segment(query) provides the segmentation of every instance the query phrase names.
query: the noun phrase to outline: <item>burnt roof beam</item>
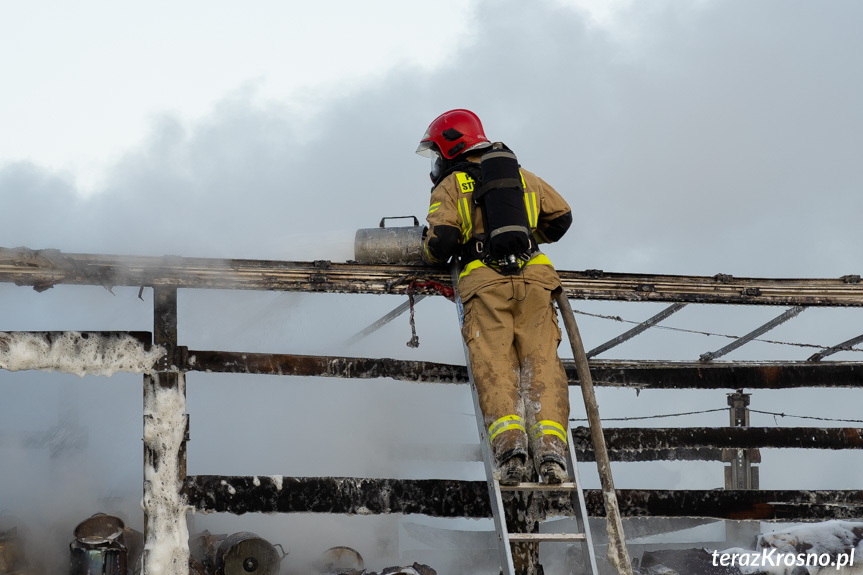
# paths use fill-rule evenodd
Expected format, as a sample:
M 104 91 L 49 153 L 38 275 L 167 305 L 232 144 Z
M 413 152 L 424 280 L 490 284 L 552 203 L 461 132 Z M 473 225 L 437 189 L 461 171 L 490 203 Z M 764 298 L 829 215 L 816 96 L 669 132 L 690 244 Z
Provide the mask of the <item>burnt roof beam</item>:
M 341 293 L 406 294 L 412 279 L 431 280 L 448 284 L 451 280 L 444 269 L 422 266 L 376 265 L 322 261 L 302 262 L 232 259 L 130 256 L 64 253 L 54 250 L 9 249 L 0 247 L 0 281 L 33 287 L 40 291 L 62 284 L 105 286 L 167 286 L 192 289 L 228 289 Z M 863 307 L 863 285 L 856 276 L 828 279 L 781 279 L 737 278 L 720 274 L 716 276 L 688 276 L 609 273 L 598 270 L 575 271 L 559 270 L 562 286 L 569 298 L 614 301 L 651 301 L 764 305 L 848 306 Z M 435 296 L 434 290 L 423 288 L 416 292 Z
M 201 512 L 256 513 L 401 514 L 415 513 L 437 517 L 491 518 L 486 481 L 386 479 L 333 477 L 200 476 L 187 476 L 184 490 L 190 504 Z M 625 517 L 710 517 L 732 519 L 849 519 L 863 516 L 863 490 L 810 491 L 730 490 L 662 490 L 616 489 L 620 511 Z M 601 490 L 584 490 L 589 515 L 599 517 L 606 515 Z

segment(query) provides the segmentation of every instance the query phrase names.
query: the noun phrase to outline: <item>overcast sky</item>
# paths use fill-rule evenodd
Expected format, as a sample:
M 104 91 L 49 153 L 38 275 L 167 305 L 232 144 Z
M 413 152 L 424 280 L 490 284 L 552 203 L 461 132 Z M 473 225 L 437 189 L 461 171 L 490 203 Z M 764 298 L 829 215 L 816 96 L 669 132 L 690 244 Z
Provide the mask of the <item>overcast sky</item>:
M 861 272 L 859 219 L 863 206 L 863 67 L 862 4 L 854 0 L 579 2 L 571 0 L 408 3 L 394 1 L 289 3 L 155 2 L 139 7 L 89 0 L 81 2 L 6 3 L 0 12 L 0 247 L 58 248 L 74 252 L 345 261 L 351 257 L 354 229 L 375 226 L 382 216 L 427 213 L 428 162 L 412 153 L 428 123 L 446 109 L 466 106 L 479 114 L 490 138 L 508 143 L 523 164 L 557 188 L 574 208 L 574 228 L 549 254 L 560 269 L 766 277 L 837 277 Z M 181 336 L 184 346 L 332 354 L 329 326 L 337 320 L 355 332 L 399 302 L 389 299 L 279 295 L 181 294 Z M 113 488 L 137 491 L 140 399 L 134 378 L 119 392 L 117 378 L 57 378 L 3 372 L 0 379 L 16 400 L 0 402 L 0 431 L 49 425 L 66 381 L 83 386 L 83 402 L 114 396 L 110 430 L 123 429 L 124 445 L 100 445 L 106 430 L 91 428 L 91 442 L 125 463 L 101 468 Z M 151 329 L 149 305 L 135 300 L 138 291 L 60 288 L 42 294 L 2 284 L 2 329 Z M 222 404 L 190 380 L 190 473 L 253 473 L 236 458 L 219 466 L 217 445 L 234 445 L 215 415 L 238 390 L 224 379 L 205 386 L 220 390 Z M 355 353 L 457 362 L 461 353 L 451 309 L 442 301 L 418 307 L 421 350 L 407 351 L 405 321 Z M 776 339 L 834 344 L 860 334 L 861 315 L 852 310 L 810 310 L 776 332 Z M 635 394 L 602 391 L 603 413 L 614 415 L 722 407 L 725 394 Z M 691 359 L 726 342 L 653 333 L 608 357 Z M 667 323 L 741 334 L 782 312 L 774 308 L 734 308 L 718 314 L 692 308 Z M 721 482 L 721 467 L 657 465 L 632 477 L 656 476 L 650 485 L 624 479 L 622 486 L 712 488 Z M 448 413 L 471 408 L 461 392 L 399 391 L 388 383 L 361 389 L 388 396 L 401 411 L 419 396 Z M 765 455 L 764 488 L 859 487 L 860 465 L 847 481 L 803 473 L 803 486 L 787 479 L 794 462 L 769 466 Z M 817 414 L 854 417 L 857 395 L 825 392 Z M 647 304 L 610 307 L 578 301 L 575 307 L 642 320 L 661 309 Z M 625 326 L 584 318 L 582 328 L 589 346 L 625 330 Z M 809 352 L 757 345 L 733 359 L 805 358 Z M 757 393 L 762 408 L 804 412 L 800 396 Z M 286 456 L 261 464 L 261 473 L 303 474 L 296 459 Z M 296 397 L 269 380 L 254 384 L 292 404 Z M 328 421 L 350 421 L 349 405 L 329 407 Z M 303 385 L 303 402 L 323 402 L 313 383 Z M 324 465 L 314 473 L 374 474 Z M 386 427 L 371 427 L 366 434 L 375 442 Z M 273 428 L 288 424 L 274 411 Z

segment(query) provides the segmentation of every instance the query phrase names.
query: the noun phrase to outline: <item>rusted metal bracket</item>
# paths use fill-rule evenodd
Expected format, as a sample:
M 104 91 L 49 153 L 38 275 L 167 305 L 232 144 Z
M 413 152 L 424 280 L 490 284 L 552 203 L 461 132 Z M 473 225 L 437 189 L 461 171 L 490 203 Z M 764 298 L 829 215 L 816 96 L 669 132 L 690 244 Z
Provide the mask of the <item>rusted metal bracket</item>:
M 624 333 L 591 350 L 586 354 L 589 359 L 604 352 L 640 334 L 688 305 L 684 303 L 676 303 L 664 309 L 664 310 Z
M 723 348 L 713 352 L 708 352 L 700 356 L 700 361 L 705 363 L 729 353 L 778 326 L 795 317 L 806 308 L 803 306 L 796 306 L 785 311 L 784 313 L 749 333 L 737 339 Z

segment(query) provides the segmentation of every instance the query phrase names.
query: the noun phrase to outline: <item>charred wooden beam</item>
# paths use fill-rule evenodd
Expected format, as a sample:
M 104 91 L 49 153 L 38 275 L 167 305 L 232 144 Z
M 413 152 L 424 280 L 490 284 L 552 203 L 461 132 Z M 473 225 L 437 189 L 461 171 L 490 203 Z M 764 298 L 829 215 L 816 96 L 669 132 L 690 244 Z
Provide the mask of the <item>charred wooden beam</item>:
M 746 520 L 758 519 L 762 520 L 783 519 L 792 520 L 837 518 L 846 519 L 859 517 L 863 512 L 863 491 L 856 490 L 842 491 L 814 491 L 720 490 L 698 490 L 676 491 L 652 490 L 618 490 L 618 499 L 623 515 L 631 517 L 637 516 L 666 517 L 711 517 L 723 519 Z M 590 493 L 591 503 L 597 495 Z
M 454 480 L 412 480 L 320 477 L 300 478 L 287 477 L 209 476 L 189 476 L 186 480 L 186 493 L 189 503 L 201 511 L 224 512 L 241 515 L 248 512 L 279 513 L 325 513 L 359 515 L 400 513 L 405 514 L 416 513 L 439 517 L 461 517 L 478 518 L 491 516 L 486 482 L 470 482 Z
M 74 333 L 83 341 L 90 339 L 103 339 L 109 342 L 113 340 L 122 339 L 130 337 L 138 341 L 143 345 L 145 350 L 149 350 L 153 342 L 153 336 L 151 332 L 139 331 L 79 331 L 75 332 L 63 331 L 8 331 L 4 332 L 0 332 L 0 352 L 10 339 L 21 336 L 28 336 L 41 339 L 50 344 L 54 343 L 65 337 L 70 333 Z
M 112 286 L 169 286 L 181 288 L 261 290 L 389 294 L 405 294 L 411 279 L 432 280 L 448 284 L 449 275 L 442 269 L 419 266 L 374 265 L 323 262 L 293 262 L 262 260 L 127 256 L 62 253 L 56 250 L 0 249 L 0 281 L 33 287 L 40 291 L 61 284 Z M 569 298 L 628 301 L 659 301 L 689 303 L 719 303 L 798 306 L 863 306 L 863 285 L 853 274 L 834 279 L 779 279 L 735 278 L 721 273 L 714 276 L 688 276 L 608 273 L 597 270 L 558 272 Z M 419 292 L 435 296 L 435 291 Z
M 95 332 L 63 331 L 14 331 L 0 333 L 0 368 L 11 371 L 36 370 L 72 373 L 82 376 L 87 374 L 102 375 L 111 375 L 118 372 L 133 372 L 138 373 L 150 371 L 164 354 L 164 349 L 152 346 L 152 336 L 149 332 L 105 331 Z
M 794 428 L 720 427 L 716 428 L 604 428 L 604 436 L 614 461 L 647 461 L 655 459 L 712 460 L 722 460 L 721 449 L 789 448 L 818 449 L 863 449 L 863 428 Z M 575 426 L 572 430 L 574 445 L 583 461 L 593 460 L 589 429 Z
M 817 387 L 854 388 L 863 387 L 863 364 L 856 362 L 831 362 L 822 364 L 801 362 L 709 362 L 627 361 L 605 361 L 593 360 L 590 365 L 595 385 L 630 387 L 646 389 L 779 389 Z M 571 386 L 576 380 L 575 370 L 564 363 Z M 817 366 L 827 368 L 823 372 L 812 368 Z
M 462 366 L 435 363 L 431 362 L 398 360 L 385 358 L 381 359 L 343 357 L 209 351 L 190 351 L 188 353 L 188 363 L 180 368 L 186 371 L 305 376 L 314 376 L 363 379 L 378 378 L 390 378 L 403 381 L 431 383 L 467 383 L 466 367 Z
M 832 362 L 819 364 L 802 362 L 712 362 L 708 364 L 688 362 L 592 360 L 590 366 L 595 385 L 649 389 L 775 389 L 805 387 L 863 387 L 863 364 L 851 362 Z M 210 351 L 188 351 L 186 363 L 176 366 L 183 371 L 336 377 L 361 379 L 385 377 L 403 381 L 443 383 L 468 383 L 465 366 L 420 361 L 385 359 Z M 570 385 L 579 385 L 574 365 L 564 362 Z
M 316 477 L 311 478 L 220 476 L 188 476 L 185 491 L 189 504 L 201 511 L 241 514 L 253 512 L 261 513 L 406 514 L 414 513 L 438 517 L 457 517 L 480 518 L 491 516 L 486 483 L 481 481 L 433 480 L 410 480 Z M 833 519 L 860 517 L 863 512 L 863 491 L 748 491 L 702 490 L 684 491 L 617 489 L 617 495 L 622 515 L 628 517 L 707 517 L 731 519 Z M 595 517 L 605 516 L 600 490 L 585 490 L 588 513 Z

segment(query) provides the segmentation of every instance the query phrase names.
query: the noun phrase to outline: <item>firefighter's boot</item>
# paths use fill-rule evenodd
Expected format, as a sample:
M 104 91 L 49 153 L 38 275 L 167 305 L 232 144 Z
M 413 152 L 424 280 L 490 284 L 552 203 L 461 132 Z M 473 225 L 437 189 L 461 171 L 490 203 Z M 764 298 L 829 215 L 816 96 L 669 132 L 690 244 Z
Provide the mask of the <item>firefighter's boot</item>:
M 566 470 L 564 465 L 557 461 L 549 460 L 542 463 L 539 470 L 540 475 L 545 483 L 550 484 L 558 484 L 563 483 L 569 480 Z
M 526 480 L 528 471 L 526 464 L 525 457 L 521 455 L 513 455 L 501 463 L 498 467 L 500 474 L 500 481 L 501 485 L 514 485 L 522 482 Z

